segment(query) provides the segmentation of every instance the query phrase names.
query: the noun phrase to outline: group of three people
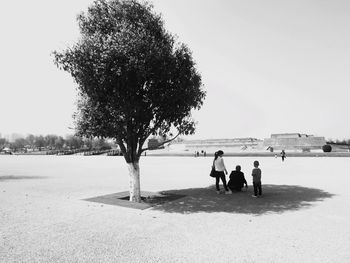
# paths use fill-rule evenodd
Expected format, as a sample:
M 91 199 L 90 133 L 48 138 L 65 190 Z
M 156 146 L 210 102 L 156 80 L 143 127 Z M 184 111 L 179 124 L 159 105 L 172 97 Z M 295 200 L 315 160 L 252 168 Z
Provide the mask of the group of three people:
M 220 150 L 216 152 L 215 151 L 215 155 L 213 163 L 214 169 L 215 167 L 216 189 L 217 193 L 220 194 L 220 188 L 219 183 L 221 179 L 225 190 L 225 194 L 232 194 L 232 191 L 241 191 L 244 186 L 248 189 L 248 185 L 243 172 L 241 172 L 241 166 L 237 165 L 235 170 L 231 172 L 229 177 L 230 179 L 228 183 L 226 183 L 226 174 L 228 174 L 227 170 L 224 163 L 223 157 L 224 151 Z M 255 160 L 253 164 L 254 166 L 252 173 L 253 181 L 254 193 L 253 197 L 262 196 L 261 177 L 261 170 L 259 167 L 259 162 Z

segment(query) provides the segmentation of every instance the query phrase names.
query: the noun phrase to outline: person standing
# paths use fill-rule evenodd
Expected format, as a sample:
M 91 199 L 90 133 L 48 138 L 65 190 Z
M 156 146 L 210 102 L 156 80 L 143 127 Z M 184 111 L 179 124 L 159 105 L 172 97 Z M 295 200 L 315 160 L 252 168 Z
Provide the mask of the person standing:
M 286 154 L 284 150 L 282 150 L 281 153 L 282 163 L 286 157 Z
M 222 182 L 225 190 L 225 194 L 232 194 L 232 191 L 229 190 L 227 186 L 226 181 L 225 175 L 227 174 L 227 170 L 225 166 L 223 158 L 224 152 L 221 150 L 220 150 L 215 153 L 214 165 L 216 173 L 216 190 L 219 195 L 220 193 L 220 188 L 219 186 L 220 178 Z
M 259 193 L 259 196 L 263 195 L 262 194 L 261 175 L 262 173 L 260 168 L 259 167 L 259 163 L 258 161 L 254 161 L 253 165 L 254 165 L 252 172 L 253 181 L 254 193 L 253 197 L 257 197 Z

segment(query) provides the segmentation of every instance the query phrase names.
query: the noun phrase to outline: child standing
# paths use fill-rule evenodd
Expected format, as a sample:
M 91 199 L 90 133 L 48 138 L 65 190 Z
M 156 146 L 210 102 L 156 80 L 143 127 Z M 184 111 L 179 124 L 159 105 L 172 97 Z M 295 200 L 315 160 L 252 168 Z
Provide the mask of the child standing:
M 253 181 L 254 193 L 253 197 L 257 197 L 259 193 L 259 196 L 263 195 L 262 194 L 261 177 L 261 169 L 259 167 L 259 163 L 258 161 L 254 161 L 254 167 L 252 171 L 252 172 Z

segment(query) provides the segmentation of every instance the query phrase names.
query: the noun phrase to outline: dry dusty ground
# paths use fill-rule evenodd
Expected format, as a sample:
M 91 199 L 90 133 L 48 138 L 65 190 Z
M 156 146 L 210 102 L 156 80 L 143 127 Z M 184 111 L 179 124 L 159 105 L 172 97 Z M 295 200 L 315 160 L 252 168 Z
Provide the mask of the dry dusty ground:
M 350 158 L 287 158 L 284 163 L 272 157 L 259 157 L 263 174 L 263 198 L 256 199 L 251 197 L 252 192 L 250 173 L 254 157 L 226 157 L 225 162 L 230 171 L 239 163 L 250 185 L 248 191 L 231 195 L 217 195 L 211 187 L 214 182 L 209 176 L 211 158 L 175 157 L 141 157 L 141 184 L 144 191 L 165 191 L 187 196 L 146 210 L 141 210 L 85 201 L 83 199 L 120 192 L 128 189 L 127 169 L 121 157 L 46 156 L 0 156 L 0 262 L 212 262 L 350 262 Z

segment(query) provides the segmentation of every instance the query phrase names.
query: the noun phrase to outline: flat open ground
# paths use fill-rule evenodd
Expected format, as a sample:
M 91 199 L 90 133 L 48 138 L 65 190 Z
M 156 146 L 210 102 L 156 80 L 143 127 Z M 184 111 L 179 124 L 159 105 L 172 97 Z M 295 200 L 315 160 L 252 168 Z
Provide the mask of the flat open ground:
M 350 158 L 289 157 L 283 164 L 280 158 L 266 157 L 224 157 L 226 165 L 230 171 L 239 163 L 249 184 L 248 192 L 236 193 L 232 195 L 217 195 L 212 187 L 214 180 L 208 176 L 212 157 L 141 157 L 141 186 L 144 191 L 164 191 L 186 196 L 145 210 L 85 201 L 84 199 L 121 192 L 128 189 L 128 176 L 126 166 L 122 157 L 92 156 L 0 156 L 0 262 L 15 262 L 221 262 L 350 262 Z M 250 171 L 256 158 L 261 164 L 264 197 L 256 199 L 251 197 L 252 191 Z

